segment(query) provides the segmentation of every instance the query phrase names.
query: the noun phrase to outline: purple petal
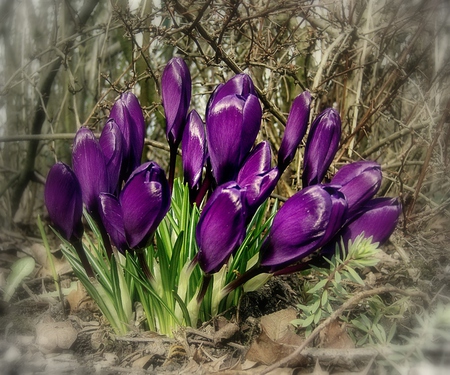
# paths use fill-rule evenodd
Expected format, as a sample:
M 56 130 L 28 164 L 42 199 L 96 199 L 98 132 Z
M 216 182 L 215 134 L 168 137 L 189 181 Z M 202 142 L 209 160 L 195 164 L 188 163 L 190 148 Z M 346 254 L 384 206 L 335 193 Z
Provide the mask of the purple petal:
M 242 242 L 245 236 L 245 219 L 241 197 L 241 193 L 238 187 L 234 183 L 229 183 L 218 187 L 205 206 L 200 217 L 196 230 L 196 238 L 199 249 L 197 256 L 198 263 L 205 273 L 213 273 L 218 271 Z
M 378 242 L 381 244 L 385 243 L 393 232 L 396 226 L 402 210 L 400 202 L 397 198 L 376 198 L 367 202 L 353 218 L 343 229 L 340 234 L 344 240 L 344 244 L 347 244 L 349 239 L 353 240 L 359 235 L 364 232 L 366 238 L 373 236 L 372 242 Z
M 345 195 L 348 203 L 350 216 L 359 209 L 361 205 L 362 205 L 374 196 L 380 187 L 382 178 L 381 167 L 378 163 L 370 161 L 358 161 L 344 166 L 338 171 L 331 181 L 332 184 L 341 185 L 340 191 Z
M 304 168 L 302 178 L 304 187 L 320 183 L 325 176 L 327 170 L 331 164 L 337 151 L 341 134 L 341 121 L 338 112 L 332 108 L 328 108 L 321 113 L 315 120 L 312 125 L 307 139 L 304 158 Z
M 241 96 L 229 95 L 218 102 L 211 109 L 206 128 L 206 133 L 210 158 L 214 176 L 218 184 L 235 179 L 237 176 L 239 168 L 250 150 L 255 140 L 259 130 L 262 113 L 259 101 L 254 95 L 249 95 L 246 101 Z
M 229 95 L 239 95 L 245 98 L 250 94 L 257 96 L 257 94 L 252 80 L 249 75 L 242 73 L 236 75 L 224 84 L 219 84 L 216 88 L 211 96 L 207 106 L 206 115 L 208 117 L 210 108 L 223 98 Z
M 44 200 L 51 220 L 54 224 L 56 228 L 66 240 L 81 239 L 83 232 L 83 228 L 81 220 L 82 214 L 82 195 L 80 186 L 77 178 L 69 166 L 61 162 L 57 162 L 49 171 L 46 182 L 44 192 Z
M 329 192 L 322 185 L 313 185 L 302 190 L 287 200 L 275 216 L 272 227 L 261 251 L 261 266 L 269 267 L 273 270 L 282 268 L 291 264 L 305 257 L 320 247 L 325 235 L 328 235 L 327 229 L 333 214 L 333 203 Z
M 101 193 L 99 199 L 100 197 L 100 214 L 102 222 L 112 241 L 115 246 L 123 253 L 129 249 L 126 239 L 124 226 L 123 219 L 123 214 L 121 206 L 119 202 L 116 197 L 111 194 Z
M 267 172 L 256 175 L 254 175 L 252 179 L 249 178 L 244 181 L 242 185 L 238 183 L 241 187 L 243 191 L 243 195 L 245 203 L 245 210 L 248 223 L 258 208 L 270 195 L 278 182 L 280 174 L 278 168 L 276 167 Z
M 187 66 L 183 59 L 176 57 L 170 60 L 163 71 L 161 82 L 161 88 L 162 100 L 166 118 L 166 134 L 169 144 L 176 147 L 181 141 L 186 117 L 188 112 L 191 96 L 191 77 Z
M 104 156 L 99 144 L 92 131 L 87 128 L 81 127 L 76 134 L 73 146 L 72 160 L 74 172 L 77 177 L 81 187 L 84 204 L 90 213 L 95 215 L 98 211 L 98 197 L 101 192 L 109 192 L 109 180 Z
M 278 154 L 278 167 L 282 173 L 293 159 L 296 151 L 306 132 L 307 126 L 309 119 L 310 112 L 311 96 L 309 92 L 305 91 L 294 99 L 286 124 L 286 127 Z
M 200 117 L 196 111 L 192 110 L 188 116 L 186 125 L 183 136 L 182 143 L 183 158 L 182 158 L 185 182 L 186 181 L 190 189 L 195 189 L 199 187 L 200 182 L 206 158 L 206 137 L 203 123 Z
M 121 192 L 119 200 L 122 207 L 124 225 L 127 241 L 131 248 L 139 248 L 145 246 L 151 237 L 168 210 L 170 205 L 170 190 L 163 170 L 155 162 L 148 162 L 137 168 L 132 174 Z
M 326 229 L 326 231 L 321 241 L 320 246 L 321 246 L 329 242 L 339 231 L 345 223 L 347 217 L 348 209 L 348 203 L 346 199 L 344 194 L 339 190 L 339 187 L 330 185 L 324 185 L 323 188 L 330 194 L 331 202 L 331 209 L 329 223 Z
M 237 180 L 238 186 L 243 186 L 249 183 L 252 183 L 255 176 L 260 174 L 267 173 L 271 168 L 271 154 L 270 143 L 267 141 L 263 141 L 258 144 L 248 155 L 244 163 L 240 169 L 238 175 Z
M 115 192 L 118 187 L 123 155 L 124 138 L 119 128 L 114 119 L 109 119 L 105 125 L 100 136 L 99 141 L 100 146 L 105 158 L 106 166 L 109 178 L 110 187 L 109 192 Z
M 110 113 L 110 118 L 114 119 L 122 133 L 124 139 L 123 154 L 124 160 L 122 164 L 122 179 L 126 179 L 135 168 L 140 165 L 144 145 L 145 131 L 145 122 L 142 110 L 138 100 L 134 94 L 130 92 L 124 92 L 113 106 Z

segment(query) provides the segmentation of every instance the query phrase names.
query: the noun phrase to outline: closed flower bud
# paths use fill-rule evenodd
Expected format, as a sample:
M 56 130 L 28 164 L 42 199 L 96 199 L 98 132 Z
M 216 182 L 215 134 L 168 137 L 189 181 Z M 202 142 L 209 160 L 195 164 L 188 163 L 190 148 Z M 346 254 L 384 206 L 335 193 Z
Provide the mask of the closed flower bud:
M 123 136 L 123 159 L 121 173 L 121 180 L 126 180 L 134 169 L 140 165 L 143 151 L 145 134 L 145 123 L 142 109 L 136 96 L 130 92 L 124 92 L 113 106 L 110 113 L 110 118 L 114 120 L 118 126 Z
M 50 170 L 48 174 L 45 186 L 44 195 L 45 204 L 47 208 L 50 218 L 56 228 L 66 240 L 71 241 L 82 238 L 83 232 L 83 227 L 81 222 L 83 206 L 81 188 L 77 178 L 69 166 L 61 162 L 57 162 Z
M 239 95 L 245 98 L 250 94 L 257 96 L 257 94 L 250 76 L 244 73 L 236 75 L 232 78 L 228 80 L 225 84 L 218 85 L 212 94 L 207 104 L 206 115 L 206 120 L 208 117 L 210 108 L 212 107 L 219 101 L 226 96 L 231 95 Z
M 237 181 L 238 185 L 242 188 L 245 201 L 247 221 L 249 221 L 260 205 L 268 198 L 278 182 L 279 176 L 279 172 L 277 168 L 271 168 L 271 151 L 269 142 L 263 141 L 258 144 L 250 153 L 245 161 L 238 174 Z
M 372 242 L 377 242 L 381 244 L 385 243 L 393 232 L 396 227 L 399 217 L 402 211 L 401 205 L 398 198 L 375 198 L 365 203 L 353 217 L 343 228 L 339 235 L 343 240 L 346 246 L 349 240 L 355 240 L 357 236 L 364 232 L 365 238 L 372 237 Z
M 109 187 L 108 191 L 112 192 L 116 192 L 119 187 L 119 182 L 121 169 L 123 158 L 123 153 L 124 139 L 122 133 L 119 128 L 114 119 L 109 119 L 105 125 L 100 136 L 99 141 L 100 147 L 105 158 L 109 181 Z
M 302 181 L 304 187 L 321 183 L 327 171 L 333 160 L 338 148 L 341 134 L 341 121 L 338 112 L 332 108 L 328 108 L 321 113 L 313 122 L 307 139 L 304 158 Z
M 251 94 L 246 97 L 235 95 L 229 95 L 222 98 L 211 107 L 206 125 L 206 132 L 209 154 L 214 177 L 218 185 L 228 181 L 235 180 L 242 164 L 253 145 L 259 130 L 262 116 L 262 111 L 261 106 L 257 97 Z
M 197 260 L 202 270 L 207 274 L 217 272 L 244 240 L 246 230 L 244 208 L 242 201 L 241 189 L 232 181 L 217 188 L 205 206 L 200 217 L 196 230 L 196 239 L 199 249 L 197 256 Z
M 332 184 L 341 186 L 340 190 L 346 198 L 348 203 L 348 213 L 349 217 L 360 208 L 360 207 L 374 196 L 380 187 L 382 178 L 381 167 L 378 163 L 371 161 L 358 161 L 344 166 L 338 171 L 331 181 Z
M 170 147 L 175 148 L 180 144 L 191 99 L 191 78 L 189 70 L 184 60 L 178 57 L 173 57 L 167 64 L 163 72 L 161 80 L 161 87 L 162 101 L 166 118 L 166 136 L 169 143 Z
M 286 267 L 300 260 L 319 248 L 331 239 L 340 228 L 345 219 L 346 203 L 344 196 L 335 187 L 318 185 L 313 185 L 300 191 L 287 200 L 275 216 L 270 232 L 261 249 L 261 266 L 266 267 L 273 271 Z
M 182 160 L 183 164 L 184 178 L 191 190 L 197 190 L 199 187 L 206 158 L 206 137 L 203 123 L 200 117 L 196 111 L 192 110 L 188 116 L 187 121 L 182 140 L 182 148 L 183 156 Z
M 77 177 L 81 187 L 83 201 L 89 213 L 96 217 L 98 212 L 98 198 L 100 193 L 104 192 L 109 193 L 110 189 L 109 178 L 105 158 L 99 143 L 92 131 L 85 127 L 81 127 L 76 134 L 73 146 L 72 161 L 74 173 Z
M 281 173 L 283 172 L 293 159 L 296 151 L 306 132 L 307 126 L 309 120 L 310 110 L 311 96 L 309 92 L 305 91 L 294 99 L 288 116 L 284 133 L 278 155 L 278 167 Z
M 160 223 L 168 211 L 170 206 L 170 192 L 167 180 L 163 171 L 155 162 L 148 162 L 143 164 L 134 171 L 124 186 L 118 198 L 110 194 L 100 194 L 102 221 L 113 242 L 119 250 L 123 252 L 129 249 L 138 249 L 146 246 Z

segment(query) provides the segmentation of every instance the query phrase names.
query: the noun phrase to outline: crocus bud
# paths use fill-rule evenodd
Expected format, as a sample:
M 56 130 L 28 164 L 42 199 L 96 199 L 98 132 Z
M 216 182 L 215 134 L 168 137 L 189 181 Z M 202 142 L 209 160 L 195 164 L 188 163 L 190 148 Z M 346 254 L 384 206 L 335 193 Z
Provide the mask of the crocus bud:
M 81 222 L 83 205 L 82 198 L 81 188 L 77 178 L 69 166 L 61 162 L 57 162 L 49 171 L 46 182 L 44 192 L 44 200 L 51 220 L 56 228 L 66 240 L 71 241 L 82 238 L 83 233 L 83 227 Z
M 124 139 L 122 133 L 119 128 L 114 119 L 109 119 L 102 131 L 99 140 L 100 147 L 105 158 L 107 173 L 108 171 L 109 183 L 109 187 L 108 191 L 115 193 L 119 186 L 119 181 L 123 157 L 123 153 Z
M 263 141 L 258 144 L 249 154 L 238 174 L 237 179 L 238 185 L 242 188 L 245 201 L 247 221 L 249 221 L 260 205 L 268 198 L 278 182 L 279 176 L 279 172 L 277 168 L 271 168 L 271 151 L 269 142 Z
M 124 141 L 123 150 L 123 158 L 121 174 L 121 179 L 126 180 L 133 170 L 140 165 L 143 151 L 145 134 L 145 123 L 142 109 L 136 96 L 130 92 L 124 92 L 113 106 L 110 113 L 110 118 L 114 120 L 118 126 L 123 136 Z
M 98 141 L 95 137 L 92 131 L 85 127 L 81 127 L 77 132 L 73 144 L 72 161 L 74 173 L 77 177 L 81 187 L 83 202 L 90 214 L 96 217 L 98 212 L 98 198 L 100 193 L 105 192 L 110 192 L 109 178 L 104 155 Z
M 331 180 L 331 184 L 337 185 L 341 186 L 340 190 L 346 198 L 348 203 L 348 218 L 355 212 L 366 202 L 374 196 L 380 187 L 382 178 L 381 167 L 378 163 L 371 161 L 359 161 L 346 165 L 341 168 Z
M 238 95 L 229 95 L 222 98 L 211 107 L 206 125 L 206 134 L 210 158 L 214 177 L 218 185 L 236 179 L 239 169 L 248 153 L 253 145 L 259 130 L 262 116 L 262 111 L 261 106 L 257 97 L 251 94 L 245 98 Z
M 328 108 L 321 113 L 313 122 L 307 139 L 304 158 L 303 172 L 302 179 L 304 187 L 321 183 L 325 175 L 327 170 L 331 164 L 337 151 L 341 134 L 341 121 L 338 112 L 332 108 Z
M 344 226 L 339 235 L 343 239 L 345 246 L 350 239 L 355 240 L 363 231 L 366 238 L 373 236 L 372 242 L 377 242 L 381 244 L 385 243 L 393 232 L 396 226 L 402 210 L 400 202 L 398 198 L 376 198 L 367 202 L 359 210 L 348 223 Z
M 318 185 L 313 185 L 300 191 L 290 198 L 286 202 L 276 214 L 268 236 L 262 246 L 261 251 L 261 266 L 266 267 L 273 271 L 286 267 L 310 254 L 332 238 L 343 223 L 345 217 L 346 203 L 344 196 L 335 187 Z
M 231 95 L 239 95 L 245 98 L 250 94 L 257 96 L 257 94 L 253 82 L 250 77 L 250 76 L 244 73 L 236 75 L 232 78 L 228 80 L 225 84 L 218 85 L 212 94 L 207 104 L 206 113 L 206 118 L 208 118 L 210 108 L 212 107 L 219 101 L 226 96 Z
M 180 144 L 191 98 L 191 77 L 187 65 L 183 59 L 178 57 L 173 57 L 167 64 L 163 72 L 161 80 L 161 87 L 162 101 L 166 118 L 166 136 L 170 146 L 175 148 Z
M 280 148 L 278 152 L 278 168 L 282 174 L 283 172 L 293 159 L 296 151 L 306 132 L 307 126 L 309 119 L 310 111 L 311 97 L 310 92 L 306 91 L 294 98 L 287 120 L 285 129 Z
M 199 249 L 197 256 L 197 260 L 202 270 L 207 274 L 217 272 L 228 259 L 233 252 L 237 249 L 244 239 L 246 230 L 244 210 L 240 188 L 234 182 L 230 182 L 218 187 L 208 201 L 201 214 L 196 230 L 196 239 Z
M 184 178 L 191 190 L 197 190 L 201 180 L 203 168 L 206 158 L 206 137 L 203 123 L 200 117 L 196 111 L 192 110 L 188 116 L 182 140 L 182 148 L 183 156 L 182 160 L 183 164 Z
M 153 235 L 156 229 L 168 211 L 170 206 L 170 192 L 167 180 L 163 171 L 155 162 L 147 162 L 138 167 L 132 174 L 124 186 L 118 198 L 110 194 L 100 194 L 101 209 L 102 221 L 113 242 L 119 250 L 123 252 L 128 249 L 138 249 L 146 246 Z

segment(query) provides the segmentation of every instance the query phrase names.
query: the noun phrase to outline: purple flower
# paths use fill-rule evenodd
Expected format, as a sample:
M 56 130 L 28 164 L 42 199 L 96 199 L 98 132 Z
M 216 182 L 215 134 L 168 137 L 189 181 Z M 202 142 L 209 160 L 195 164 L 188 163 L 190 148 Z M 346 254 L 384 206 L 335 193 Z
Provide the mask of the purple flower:
M 104 192 L 111 193 L 108 173 L 105 158 L 99 143 L 92 131 L 85 127 L 81 127 L 76 134 L 73 146 L 72 158 L 73 170 L 80 184 L 82 193 L 83 201 L 89 213 L 95 217 L 98 212 L 98 198 L 100 193 Z
M 294 99 L 286 124 L 285 131 L 282 140 L 280 148 L 278 152 L 278 167 L 281 173 L 283 172 L 293 159 L 298 146 L 306 133 L 307 125 L 309 120 L 310 110 L 311 96 L 309 92 L 305 91 Z
M 313 185 L 300 191 L 287 200 L 275 216 L 270 232 L 261 249 L 261 266 L 270 268 L 272 272 L 297 262 L 317 249 L 332 238 L 340 228 L 345 218 L 346 208 L 346 202 L 344 196 L 336 188 L 331 186 Z
M 233 182 L 229 182 L 217 188 L 205 206 L 200 217 L 196 230 L 196 239 L 199 249 L 197 256 L 197 260 L 203 271 L 207 274 L 217 272 L 228 259 L 233 252 L 237 249 L 244 239 L 246 230 L 245 225 L 245 217 L 240 188 Z
M 168 211 L 170 206 L 170 192 L 167 180 L 163 171 L 155 162 L 148 162 L 143 164 L 134 171 L 124 186 L 118 198 L 110 194 L 104 193 L 100 194 L 101 210 L 102 221 L 113 242 L 122 253 L 128 249 L 138 249 L 146 246 L 153 235 L 157 227 Z
M 119 128 L 114 119 L 109 119 L 105 125 L 100 136 L 99 141 L 100 147 L 105 158 L 107 173 L 108 171 L 109 183 L 109 187 L 108 191 L 115 192 L 119 187 L 119 182 L 120 174 L 123 158 L 123 151 L 124 139 L 122 133 Z
M 321 183 L 337 151 L 341 134 L 341 121 L 338 113 L 335 109 L 329 108 L 321 113 L 313 122 L 307 139 L 304 158 L 303 172 L 302 179 L 304 187 Z
M 380 187 L 382 178 L 381 167 L 378 163 L 371 161 L 359 161 L 346 165 L 341 168 L 331 180 L 331 184 L 341 186 L 340 190 L 346 198 L 348 203 L 348 216 L 350 217 L 362 205 L 374 196 Z
M 182 160 L 183 164 L 184 178 L 191 190 L 197 190 L 199 187 L 206 158 L 206 137 L 203 123 L 200 117 L 196 111 L 192 110 L 188 116 L 182 140 L 182 146 L 183 156 Z
M 206 113 L 206 119 L 208 119 L 210 109 L 219 101 L 226 96 L 231 95 L 239 95 L 245 98 L 250 94 L 257 96 L 257 94 L 250 76 L 244 73 L 236 75 L 232 78 L 228 80 L 225 84 L 219 84 L 211 95 L 209 100 L 207 104 Z
M 121 179 L 126 180 L 133 170 L 140 165 L 144 145 L 145 131 L 145 123 L 142 109 L 136 96 L 130 92 L 124 92 L 113 106 L 110 113 L 110 118 L 114 120 L 118 126 L 123 136 L 124 141 L 123 148 L 123 158 L 121 174 Z
M 71 241 L 82 238 L 83 232 L 83 227 L 81 222 L 83 206 L 81 188 L 77 178 L 69 166 L 61 162 L 57 162 L 50 170 L 48 174 L 45 186 L 44 195 L 45 204 L 47 208 L 50 218 L 56 228 L 66 240 Z
M 228 95 L 216 102 L 210 107 L 208 119 L 206 125 L 206 134 L 211 164 L 214 176 L 218 185 L 235 179 L 244 160 L 253 145 L 259 130 L 262 114 L 261 106 L 257 97 L 251 94 L 246 97 L 239 95 Z
M 172 148 L 176 148 L 180 144 L 191 98 L 191 77 L 187 66 L 183 59 L 178 57 L 173 57 L 167 64 L 163 72 L 161 82 L 161 87 L 162 101 L 166 117 L 166 134 L 169 144 Z
M 373 236 L 372 242 L 377 242 L 381 244 L 385 243 L 393 232 L 396 226 L 402 210 L 400 202 L 398 198 L 376 198 L 369 201 L 359 209 L 359 210 L 353 217 L 343 228 L 337 237 L 342 238 L 346 246 L 350 239 L 355 240 L 357 236 L 364 232 L 366 238 Z
M 271 168 L 271 151 L 269 142 L 263 141 L 258 144 L 249 154 L 238 174 L 237 179 L 237 183 L 243 190 L 243 194 L 245 201 L 247 220 L 250 220 L 257 209 L 270 195 L 277 183 L 279 178 L 279 172 L 277 168 Z

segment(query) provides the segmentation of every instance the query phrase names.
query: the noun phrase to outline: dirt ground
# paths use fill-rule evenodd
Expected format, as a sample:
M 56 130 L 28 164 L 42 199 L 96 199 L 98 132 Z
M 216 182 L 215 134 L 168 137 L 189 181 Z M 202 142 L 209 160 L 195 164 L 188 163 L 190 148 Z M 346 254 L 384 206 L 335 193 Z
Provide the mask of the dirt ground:
M 275 278 L 258 291 L 244 295 L 236 311 L 206 323 L 202 327 L 181 329 L 171 338 L 145 331 L 137 324 L 126 337 L 116 337 L 93 303 L 83 292 L 66 262 L 62 258 L 56 266 L 61 276 L 61 286 L 75 289 L 61 304 L 48 270 L 45 258 L 41 253 L 42 243 L 33 227 L 16 227 L 12 230 L 0 229 L 0 282 L 3 287 L 11 265 L 19 256 L 32 255 L 36 261 L 36 271 L 20 285 L 9 303 L 2 301 L 0 305 L 0 373 L 5 375 L 46 374 L 210 374 L 214 373 L 227 374 L 377 374 L 402 373 L 402 369 L 376 365 L 383 357 L 379 347 L 367 345 L 356 348 L 342 321 L 335 320 L 322 329 L 318 336 L 292 360 L 285 363 L 280 362 L 299 348 L 305 340 L 305 333 L 295 328 L 289 323 L 299 315 L 296 306 L 301 300 L 302 278 L 295 274 Z M 365 273 L 375 275 L 371 287 L 393 287 L 405 290 L 416 290 L 419 294 L 409 296 L 412 306 L 399 321 L 396 337 L 414 335 L 415 314 L 425 311 L 432 311 L 436 304 L 448 305 L 450 301 L 450 260 L 448 247 L 450 236 L 445 216 L 418 224 L 405 233 L 398 229 L 390 243 L 383 247 L 384 257 L 378 265 Z M 439 349 L 422 350 L 423 358 L 408 369 L 403 368 L 403 374 L 445 374 L 450 365 L 450 335 L 448 340 L 439 342 Z M 382 296 L 387 302 L 393 295 L 386 293 Z M 55 257 L 61 257 L 57 251 Z

